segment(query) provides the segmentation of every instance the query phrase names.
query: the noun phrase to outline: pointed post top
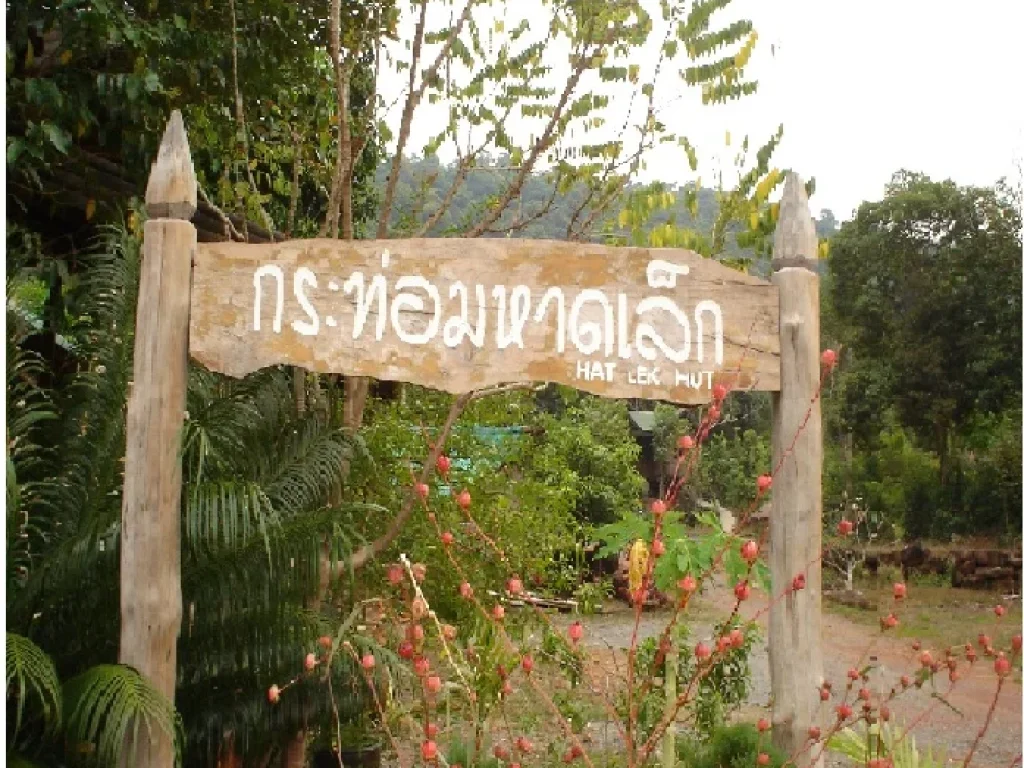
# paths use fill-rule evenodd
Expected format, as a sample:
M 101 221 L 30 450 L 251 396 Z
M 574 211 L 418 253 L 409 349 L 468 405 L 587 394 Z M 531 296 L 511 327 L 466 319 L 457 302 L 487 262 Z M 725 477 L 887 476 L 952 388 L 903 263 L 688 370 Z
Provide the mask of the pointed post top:
M 789 267 L 800 267 L 816 272 L 818 267 L 818 242 L 814 223 L 810 210 L 805 185 L 797 173 L 789 172 L 786 177 L 780 205 L 779 219 L 776 228 L 772 266 L 774 271 Z
M 165 218 L 191 220 L 197 208 L 197 181 L 192 161 L 183 119 L 179 110 L 173 110 L 150 173 L 145 198 L 148 213 L 151 218 Z

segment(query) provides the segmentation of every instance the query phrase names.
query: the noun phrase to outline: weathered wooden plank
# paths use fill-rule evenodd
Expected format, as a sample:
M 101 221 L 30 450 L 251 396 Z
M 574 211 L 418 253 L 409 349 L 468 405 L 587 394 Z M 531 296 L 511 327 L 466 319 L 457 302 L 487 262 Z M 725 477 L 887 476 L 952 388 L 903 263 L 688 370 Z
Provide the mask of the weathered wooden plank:
M 769 623 L 769 656 L 773 703 L 772 732 L 774 742 L 786 755 L 799 755 L 795 764 L 800 768 L 822 763 L 819 752 L 804 749 L 807 731 L 820 711 L 819 688 L 823 681 L 822 639 L 821 635 L 822 437 L 820 400 L 816 398 L 820 381 L 819 276 L 806 266 L 784 266 L 793 263 L 812 264 L 817 254 L 817 241 L 804 187 L 798 176 L 789 173 L 785 183 L 775 241 L 776 271 L 772 280 L 780 289 L 781 390 L 774 398 L 772 440 L 773 466 L 779 467 L 772 482 L 769 559 L 773 597 Z M 795 575 L 805 574 L 805 589 L 789 591 Z
M 181 114 L 173 112 L 150 176 L 146 205 L 154 217 L 145 222 L 144 249 L 139 291 L 133 366 L 133 386 L 127 409 L 125 470 L 121 533 L 120 607 L 121 616 L 119 661 L 138 669 L 157 690 L 173 702 L 176 682 L 176 646 L 182 611 L 180 565 L 181 431 L 184 419 L 188 360 L 189 296 L 191 266 L 196 247 L 196 230 L 188 220 L 195 210 L 196 182 Z M 125 768 L 171 768 L 176 757 L 172 734 L 155 727 L 154 723 L 140 723 L 137 742 L 130 727 L 120 765 Z
M 686 404 L 710 400 L 712 381 L 737 389 L 777 390 L 779 385 L 778 288 L 682 249 L 614 248 L 590 244 L 508 239 L 411 239 L 372 241 L 305 240 L 261 245 L 222 243 L 200 244 L 194 275 L 190 350 L 195 359 L 213 370 L 239 377 L 271 364 L 290 364 L 317 371 L 411 382 L 456 394 L 511 381 L 554 381 L 608 397 L 662 399 Z

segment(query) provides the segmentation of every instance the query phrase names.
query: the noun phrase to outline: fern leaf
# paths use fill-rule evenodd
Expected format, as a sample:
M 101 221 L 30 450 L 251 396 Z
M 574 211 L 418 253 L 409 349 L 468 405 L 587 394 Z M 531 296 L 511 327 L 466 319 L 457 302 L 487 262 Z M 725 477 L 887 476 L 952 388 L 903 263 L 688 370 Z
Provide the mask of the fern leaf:
M 159 730 L 173 739 L 175 744 L 176 764 L 180 766 L 183 735 L 180 719 L 171 702 L 151 686 L 145 678 L 135 670 L 123 665 L 99 665 L 91 668 L 66 684 L 64 692 L 69 712 L 66 730 L 70 746 L 88 745 L 98 763 L 112 765 L 118 762 L 124 749 L 135 750 L 137 742 L 136 738 L 128 739 L 129 729 L 135 735 Z
M 33 700 L 40 705 L 44 724 L 48 730 L 55 730 L 60 727 L 62 710 L 61 689 L 55 666 L 47 654 L 29 639 L 15 633 L 6 633 L 6 687 L 8 700 L 13 696 L 16 701 L 15 725 L 11 740 L 15 740 L 21 727 L 27 704 Z

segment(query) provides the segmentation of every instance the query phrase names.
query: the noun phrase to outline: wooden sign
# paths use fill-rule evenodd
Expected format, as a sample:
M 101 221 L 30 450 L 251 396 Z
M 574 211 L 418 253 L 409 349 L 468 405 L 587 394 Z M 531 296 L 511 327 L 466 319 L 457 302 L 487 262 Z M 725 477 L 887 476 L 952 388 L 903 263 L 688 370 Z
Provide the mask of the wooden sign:
M 556 382 L 607 397 L 656 399 L 692 404 L 710 401 L 712 385 L 720 382 L 733 389 L 779 390 L 779 290 L 771 284 L 681 249 L 616 248 L 590 244 L 514 239 L 411 239 L 370 241 L 307 240 L 267 244 L 201 243 L 193 272 L 190 354 L 211 370 L 238 377 L 273 364 L 289 364 L 313 370 L 409 382 L 457 394 L 497 384 L 523 381 Z

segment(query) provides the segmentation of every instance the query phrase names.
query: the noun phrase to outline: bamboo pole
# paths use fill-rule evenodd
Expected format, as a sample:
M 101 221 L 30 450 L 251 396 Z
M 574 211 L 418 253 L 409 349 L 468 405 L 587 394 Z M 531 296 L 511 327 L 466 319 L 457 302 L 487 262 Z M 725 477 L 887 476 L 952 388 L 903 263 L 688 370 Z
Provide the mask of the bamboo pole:
M 146 202 L 150 218 L 146 223 L 136 325 L 133 384 L 127 410 L 125 471 L 121 535 L 120 605 L 121 619 L 119 661 L 138 670 L 168 699 L 173 702 L 176 678 L 176 644 L 182 617 L 180 562 L 181 433 L 185 406 L 192 260 L 196 251 L 197 233 L 190 220 L 197 206 L 197 185 L 181 113 L 174 111 L 167 126 L 147 185 Z M 171 768 L 176 753 L 172 735 L 142 723 L 137 742 L 128 744 L 120 765 L 141 768 Z
M 773 283 L 779 287 L 781 372 L 780 391 L 773 395 L 773 466 L 782 466 L 773 479 L 769 561 L 772 578 L 773 605 L 769 624 L 769 653 L 773 700 L 772 731 L 775 744 L 789 756 L 800 751 L 820 702 L 818 688 L 822 684 L 821 615 L 821 514 L 822 434 L 820 405 L 816 398 L 820 376 L 819 281 L 817 270 L 817 240 L 804 185 L 795 173 L 786 177 L 775 240 Z M 799 572 L 806 575 L 806 588 L 783 595 Z M 813 751 L 805 750 L 796 763 L 802 768 L 811 764 Z

